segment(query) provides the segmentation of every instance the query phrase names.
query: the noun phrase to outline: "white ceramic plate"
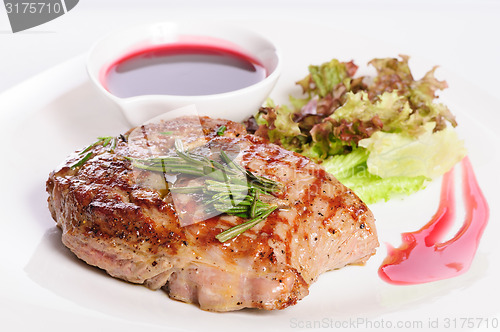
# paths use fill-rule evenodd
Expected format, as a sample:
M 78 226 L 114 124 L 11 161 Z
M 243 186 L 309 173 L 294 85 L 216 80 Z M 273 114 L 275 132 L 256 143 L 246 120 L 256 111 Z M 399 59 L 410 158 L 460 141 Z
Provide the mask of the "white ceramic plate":
M 337 329 L 361 331 L 378 329 L 433 330 L 450 327 L 453 331 L 463 326 L 482 327 L 498 323 L 500 304 L 498 300 L 499 263 L 496 256 L 499 212 L 497 208 L 500 160 L 498 145 L 499 101 L 443 69 L 438 70 L 438 76 L 447 80 L 450 86 L 441 98 L 457 116 L 459 135 L 464 138 L 479 182 L 490 204 L 491 217 L 474 262 L 468 273 L 453 279 L 413 286 L 392 286 L 378 278 L 377 269 L 386 255 L 385 242 L 398 247 L 401 232 L 417 230 L 430 219 L 438 205 L 440 182 L 435 180 L 427 189 L 408 198 L 371 206 L 376 216 L 381 245 L 376 255 L 364 267 L 354 266 L 324 274 L 310 289 L 310 295 L 294 306 L 282 311 L 264 312 L 255 309 L 221 314 L 201 311 L 195 306 L 171 300 L 161 290 L 156 292 L 109 277 L 103 272 L 80 261 L 61 244 L 60 234 L 47 209 L 45 187 L 47 176 L 69 153 L 103 135 L 115 135 L 129 128 L 114 106 L 108 104 L 94 91 L 85 73 L 84 60 L 82 56 L 60 65 L 0 95 L 1 200 L 0 271 L 0 324 L 10 331 L 47 330 L 87 331 L 92 330 L 133 331 L 144 329 L 151 331 L 210 331 L 214 330 L 267 331 Z M 286 102 L 288 94 L 300 91 L 292 83 L 306 74 L 308 64 L 318 64 L 336 57 L 342 60 L 354 59 L 362 67 L 373 57 L 397 56 L 397 48 L 357 38 L 334 30 L 290 25 L 253 25 L 278 43 L 284 56 L 283 74 L 271 97 L 280 102 Z M 412 59 L 410 64 L 417 79 L 436 63 L 422 59 Z M 462 223 L 458 217 L 455 232 Z M 334 37 L 335 43 L 324 42 Z

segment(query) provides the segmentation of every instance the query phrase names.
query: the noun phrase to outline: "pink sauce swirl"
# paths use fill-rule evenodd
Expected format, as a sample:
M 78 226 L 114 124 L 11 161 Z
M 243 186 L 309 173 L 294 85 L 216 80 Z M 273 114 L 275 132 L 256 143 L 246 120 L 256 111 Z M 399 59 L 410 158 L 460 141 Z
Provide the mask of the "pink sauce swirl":
M 455 221 L 455 203 L 453 169 L 443 176 L 439 209 L 427 224 L 417 231 L 402 234 L 402 245 L 396 249 L 388 244 L 388 254 L 378 271 L 380 277 L 385 281 L 392 284 L 403 285 L 424 283 L 454 277 L 464 273 L 468 270 L 473 260 L 483 232 L 487 224 L 489 216 L 489 210 L 487 202 L 478 184 L 468 157 L 462 159 L 463 179 L 463 190 L 466 212 L 465 220 L 462 226 L 453 238 L 445 242 L 439 242 L 445 233 Z

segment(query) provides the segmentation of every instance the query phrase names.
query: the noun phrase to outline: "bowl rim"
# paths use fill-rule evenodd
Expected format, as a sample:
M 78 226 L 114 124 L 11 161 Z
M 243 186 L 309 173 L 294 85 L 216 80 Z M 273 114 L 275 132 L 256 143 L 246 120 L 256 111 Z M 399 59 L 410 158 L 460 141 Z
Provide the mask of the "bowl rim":
M 86 70 L 88 75 L 95 86 L 104 94 L 119 104 L 155 100 L 170 100 L 174 102 L 179 102 L 188 100 L 194 103 L 204 100 L 215 100 L 231 96 L 247 94 L 253 90 L 257 90 L 271 82 L 275 82 L 281 74 L 282 64 L 282 57 L 281 52 L 275 41 L 254 30 L 232 23 L 224 23 L 206 20 L 207 21 L 171 20 L 165 20 L 133 25 L 123 28 L 114 30 L 106 34 L 95 42 L 88 51 L 86 58 Z M 95 73 L 93 66 L 100 67 L 96 70 L 101 70 L 105 64 L 100 64 L 96 65 L 92 63 L 95 52 L 106 41 L 116 37 L 122 35 L 128 31 L 138 30 L 142 28 L 151 27 L 160 24 L 172 24 L 179 27 L 206 27 L 224 29 L 230 29 L 234 32 L 249 34 L 260 39 L 268 44 L 276 61 L 276 65 L 269 74 L 263 79 L 246 87 L 221 93 L 201 95 L 184 95 L 162 94 L 147 94 L 129 97 L 118 97 L 105 88 L 101 82 L 99 73 Z M 200 29 L 200 35 L 189 33 L 190 36 L 210 36 L 210 33 L 203 33 Z M 223 36 L 218 38 L 224 40 Z M 249 55 L 255 56 L 253 53 Z M 144 39 L 148 38 L 145 35 Z

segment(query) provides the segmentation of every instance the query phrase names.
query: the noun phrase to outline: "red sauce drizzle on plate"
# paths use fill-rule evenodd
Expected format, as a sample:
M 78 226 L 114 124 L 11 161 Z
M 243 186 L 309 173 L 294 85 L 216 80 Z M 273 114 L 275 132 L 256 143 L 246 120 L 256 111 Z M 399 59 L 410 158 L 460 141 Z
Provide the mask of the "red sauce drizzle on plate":
M 455 209 L 453 169 L 443 176 L 440 203 L 438 210 L 431 220 L 417 232 L 402 233 L 402 245 L 398 248 L 388 247 L 388 255 L 379 269 L 379 276 L 386 282 L 399 285 L 424 283 L 458 276 L 468 270 L 473 260 L 483 232 L 487 224 L 489 216 L 489 209 L 485 198 L 480 189 L 469 160 L 467 156 L 462 162 L 463 176 L 463 191 L 466 211 L 465 222 L 453 238 L 443 243 L 437 243 L 453 223 L 455 216 Z

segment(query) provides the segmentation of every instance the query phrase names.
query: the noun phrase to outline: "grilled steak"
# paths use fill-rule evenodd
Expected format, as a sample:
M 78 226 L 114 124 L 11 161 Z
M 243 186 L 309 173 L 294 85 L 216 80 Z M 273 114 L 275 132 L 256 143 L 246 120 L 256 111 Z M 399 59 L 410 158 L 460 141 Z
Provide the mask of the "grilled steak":
M 111 141 L 103 141 L 69 157 L 61 167 L 51 173 L 47 182 L 48 202 L 52 216 L 62 230 L 62 242 L 81 259 L 106 271 L 112 276 L 155 289 L 163 288 L 172 299 L 198 304 L 204 310 L 227 311 L 245 308 L 282 309 L 294 304 L 308 294 L 308 288 L 323 272 L 354 264 L 364 263 L 375 252 L 378 242 L 372 213 L 358 197 L 318 165 L 306 158 L 246 133 L 242 125 L 229 121 L 206 118 L 185 117 L 141 126 Z M 171 192 L 166 188 L 163 174 L 134 168 L 131 159 L 163 155 L 171 151 L 175 143 L 171 136 L 172 131 L 184 141 L 187 148 L 202 151 L 210 158 L 214 150 L 229 150 L 238 147 L 241 165 L 247 170 L 280 183 L 283 189 L 274 196 L 286 207 L 274 211 L 264 220 L 238 236 L 222 243 L 215 238 L 220 232 L 246 221 L 239 216 L 224 214 L 181 227 Z

